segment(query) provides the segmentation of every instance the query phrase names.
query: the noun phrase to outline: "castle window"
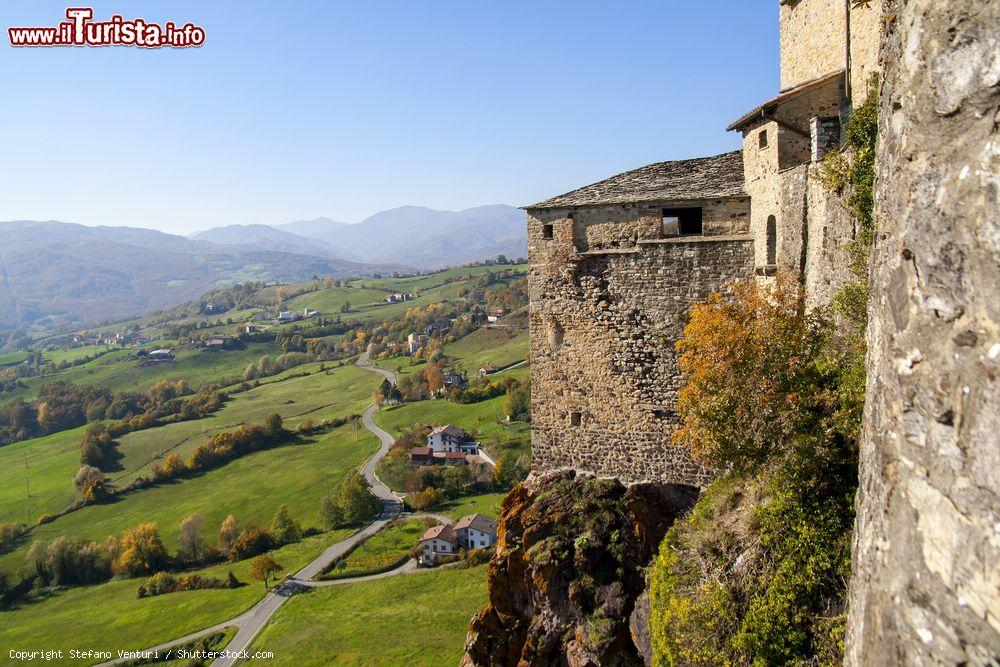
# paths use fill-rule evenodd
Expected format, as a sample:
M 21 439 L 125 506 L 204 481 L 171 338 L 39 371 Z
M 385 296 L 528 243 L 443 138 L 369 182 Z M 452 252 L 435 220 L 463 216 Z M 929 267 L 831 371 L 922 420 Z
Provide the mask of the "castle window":
M 767 130 L 761 130 L 758 135 L 759 148 L 764 149 L 768 147 L 768 137 Z
M 776 219 L 773 215 L 768 217 L 766 224 L 766 265 L 776 265 Z
M 575 427 L 580 426 L 582 421 L 582 416 L 580 412 L 575 411 L 570 413 L 570 424 Z
M 548 240 L 553 239 L 553 224 L 544 224 L 542 228 L 542 233 L 543 239 Z
M 702 235 L 702 207 L 686 208 L 664 209 L 662 228 L 664 237 L 682 235 Z

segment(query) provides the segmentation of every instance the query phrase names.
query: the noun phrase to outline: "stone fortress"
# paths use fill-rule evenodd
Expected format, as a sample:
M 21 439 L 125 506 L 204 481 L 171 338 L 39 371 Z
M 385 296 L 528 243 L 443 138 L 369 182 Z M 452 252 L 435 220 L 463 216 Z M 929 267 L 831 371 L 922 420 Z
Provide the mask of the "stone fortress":
M 780 0 L 781 91 L 737 120 L 727 129 L 743 133 L 743 150 L 711 157 L 651 164 L 527 207 L 528 217 L 533 450 L 535 472 L 571 468 L 632 483 L 642 481 L 703 486 L 714 476 L 669 441 L 678 423 L 675 402 L 683 381 L 674 350 L 690 307 L 735 280 L 755 275 L 766 281 L 781 268 L 799 273 L 811 303 L 824 303 L 847 276 L 846 245 L 855 232 L 843 206 L 813 176 L 819 160 L 839 143 L 842 123 L 865 97 L 867 80 L 877 67 L 882 0 L 854 9 L 849 0 Z

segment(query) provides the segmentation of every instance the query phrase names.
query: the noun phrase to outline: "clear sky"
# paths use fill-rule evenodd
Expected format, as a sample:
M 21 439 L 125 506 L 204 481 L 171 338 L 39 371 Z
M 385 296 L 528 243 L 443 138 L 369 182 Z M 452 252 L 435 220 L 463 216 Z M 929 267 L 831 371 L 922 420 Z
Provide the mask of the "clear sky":
M 5 0 L 0 7 L 0 220 L 29 219 L 152 227 L 180 234 L 225 224 L 277 223 L 324 216 L 352 223 L 380 210 L 407 204 L 453 209 L 493 203 L 524 205 L 648 162 L 710 155 L 739 147 L 739 136 L 724 131 L 727 124 L 778 90 L 777 2 L 754 0 L 455 1 L 431 0 L 340 2 L 336 0 L 265 1 L 147 0 L 69 2 L 73 6 L 93 6 L 96 20 L 118 13 L 161 23 L 191 21 L 206 28 L 207 42 L 198 49 L 78 48 L 11 48 L 5 31 L 10 26 L 57 25 L 68 2 Z

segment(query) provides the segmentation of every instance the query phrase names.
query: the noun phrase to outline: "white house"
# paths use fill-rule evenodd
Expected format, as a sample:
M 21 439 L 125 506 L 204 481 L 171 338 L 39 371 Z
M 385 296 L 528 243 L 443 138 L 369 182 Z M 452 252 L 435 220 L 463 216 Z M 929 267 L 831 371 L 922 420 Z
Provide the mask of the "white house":
M 294 316 L 292 311 L 281 311 L 276 319 L 279 321 L 289 321 L 293 320 Z
M 421 348 L 426 343 L 426 336 L 422 334 L 410 333 L 407 338 L 407 342 L 409 353 L 413 354 Z
M 310 308 L 304 308 L 303 312 L 303 316 L 307 318 L 316 316 L 320 313 L 318 311 Z
M 421 550 L 420 562 L 426 564 L 434 564 L 443 556 L 456 555 L 459 551 L 459 545 L 455 530 L 449 523 L 429 528 L 422 536 L 420 540 Z
M 454 528 L 459 545 L 466 549 L 478 549 L 491 547 L 495 544 L 497 537 L 497 529 L 496 522 L 484 515 L 477 513 L 463 517 Z
M 464 430 L 454 425 L 447 424 L 436 428 L 428 435 L 428 447 L 435 453 L 452 454 L 456 453 L 476 455 L 479 449 L 478 443 L 471 439 Z

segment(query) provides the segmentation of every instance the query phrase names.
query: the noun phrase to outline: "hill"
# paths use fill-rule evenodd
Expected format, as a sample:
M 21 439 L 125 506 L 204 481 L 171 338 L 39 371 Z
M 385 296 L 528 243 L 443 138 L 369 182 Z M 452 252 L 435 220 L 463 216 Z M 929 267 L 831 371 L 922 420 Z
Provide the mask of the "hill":
M 301 282 L 315 275 L 339 277 L 363 275 L 406 267 L 378 267 L 329 257 L 272 250 L 254 246 L 222 245 L 146 229 L 122 227 L 90 227 L 59 222 L 0 222 L 0 330 L 33 327 L 37 329 L 68 328 L 90 321 L 126 317 L 176 304 L 200 295 L 212 287 L 250 280 Z
M 348 224 L 324 218 L 306 221 L 298 221 L 276 226 L 279 230 L 324 241 L 335 247 L 344 249 L 363 261 L 375 263 L 403 263 L 425 269 L 437 269 L 492 257 L 503 254 L 511 258 L 527 256 L 525 214 L 517 208 L 506 205 L 488 205 L 457 211 L 444 211 L 414 206 L 406 206 L 380 212 L 356 224 Z
M 302 235 L 260 224 L 250 225 L 231 225 L 215 228 L 194 234 L 190 238 L 194 240 L 226 245 L 257 246 L 273 251 L 322 256 L 334 259 L 342 259 L 359 262 L 360 258 L 357 254 L 336 247 L 324 240 Z

